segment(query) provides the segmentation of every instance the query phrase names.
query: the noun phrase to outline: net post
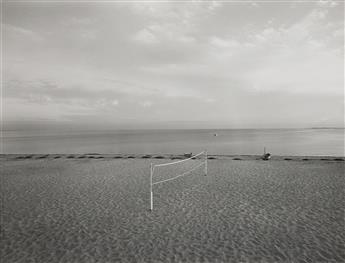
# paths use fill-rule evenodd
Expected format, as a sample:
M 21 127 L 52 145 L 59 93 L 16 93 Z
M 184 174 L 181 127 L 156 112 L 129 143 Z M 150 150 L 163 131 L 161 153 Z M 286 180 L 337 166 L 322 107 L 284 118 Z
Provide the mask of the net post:
M 153 188 L 152 184 L 153 170 L 153 165 L 151 162 L 150 167 L 150 211 L 154 210 L 153 209 Z
M 205 166 L 204 173 L 205 171 L 205 176 L 207 176 L 208 169 L 207 164 L 208 157 L 207 152 L 207 150 L 205 150 Z

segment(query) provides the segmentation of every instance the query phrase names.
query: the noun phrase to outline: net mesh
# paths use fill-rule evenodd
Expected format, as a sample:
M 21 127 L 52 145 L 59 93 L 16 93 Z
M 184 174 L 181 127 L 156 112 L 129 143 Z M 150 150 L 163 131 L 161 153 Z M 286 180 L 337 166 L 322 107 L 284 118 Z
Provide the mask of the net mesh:
M 171 181 L 190 174 L 194 171 L 203 171 L 203 173 L 206 173 L 207 155 L 205 151 L 198 154 L 188 158 L 167 163 L 157 164 L 153 165 L 153 170 L 152 185 L 156 185 Z

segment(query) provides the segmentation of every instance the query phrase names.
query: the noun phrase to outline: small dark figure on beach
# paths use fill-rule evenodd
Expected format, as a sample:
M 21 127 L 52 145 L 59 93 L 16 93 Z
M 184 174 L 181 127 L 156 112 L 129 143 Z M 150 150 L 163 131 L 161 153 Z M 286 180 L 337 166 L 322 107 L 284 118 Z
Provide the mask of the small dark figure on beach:
M 262 160 L 269 160 L 271 158 L 271 154 L 270 153 L 266 153 L 262 156 Z
M 269 160 L 271 158 L 271 154 L 270 153 L 266 153 L 266 147 L 264 147 L 264 153 L 262 157 L 262 160 Z

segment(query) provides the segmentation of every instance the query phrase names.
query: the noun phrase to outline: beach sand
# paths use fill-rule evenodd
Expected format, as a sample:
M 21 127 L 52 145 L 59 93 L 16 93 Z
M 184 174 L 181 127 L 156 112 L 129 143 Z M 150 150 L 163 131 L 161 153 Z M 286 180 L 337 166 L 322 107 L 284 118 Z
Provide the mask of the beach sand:
M 345 262 L 345 224 L 344 217 L 345 203 L 344 190 L 345 186 L 343 158 L 275 157 L 269 161 L 258 160 L 257 156 L 214 156 L 208 163 L 208 175 L 204 176 L 201 167 L 188 175 L 167 183 L 154 186 L 154 210 L 150 213 L 149 168 L 151 162 L 162 163 L 172 161 L 165 155 L 163 159 L 135 156 L 89 155 L 1 155 L 1 215 L 2 227 L 1 256 L 2 262 Z

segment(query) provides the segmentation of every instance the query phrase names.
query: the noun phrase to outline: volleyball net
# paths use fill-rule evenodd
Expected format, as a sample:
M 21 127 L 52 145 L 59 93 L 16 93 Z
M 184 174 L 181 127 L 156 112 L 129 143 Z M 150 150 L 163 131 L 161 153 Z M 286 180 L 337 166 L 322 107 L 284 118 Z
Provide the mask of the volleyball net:
M 154 186 L 161 184 L 167 183 L 174 180 L 192 173 L 194 171 L 203 166 L 203 170 L 205 177 L 207 174 L 207 151 L 205 150 L 195 155 L 185 159 L 171 162 L 168 163 L 154 164 L 151 163 L 150 172 L 150 210 L 153 211 L 153 190 Z

